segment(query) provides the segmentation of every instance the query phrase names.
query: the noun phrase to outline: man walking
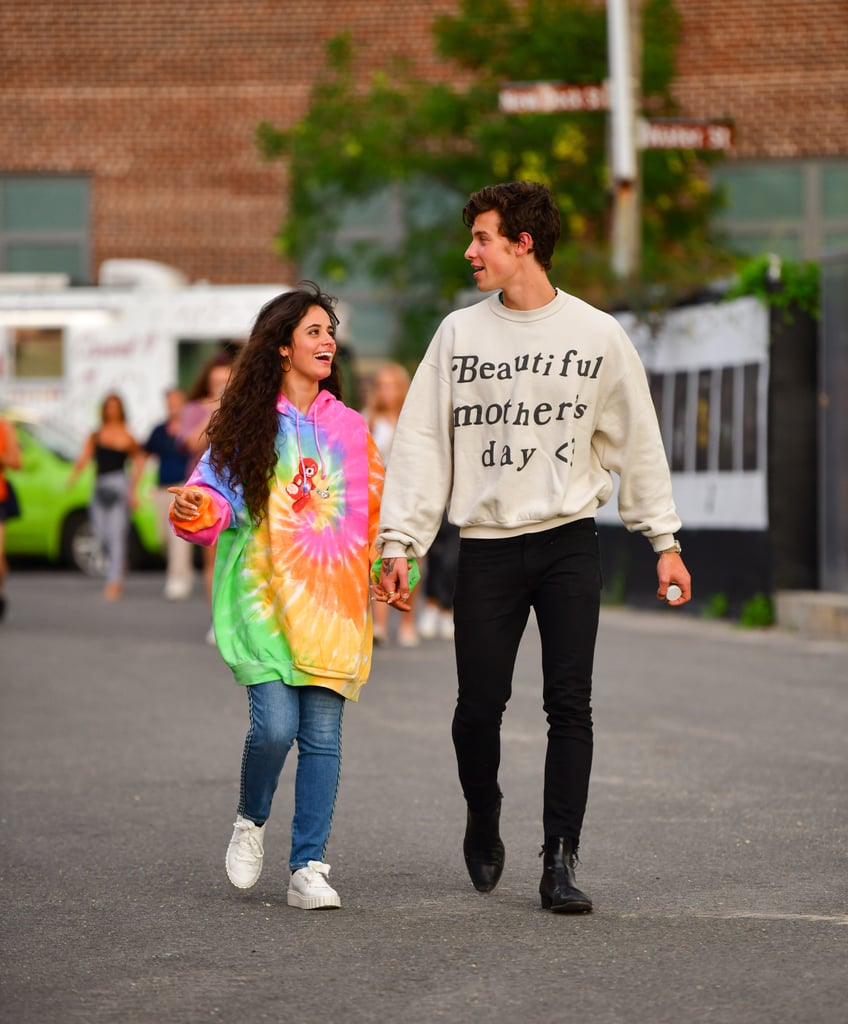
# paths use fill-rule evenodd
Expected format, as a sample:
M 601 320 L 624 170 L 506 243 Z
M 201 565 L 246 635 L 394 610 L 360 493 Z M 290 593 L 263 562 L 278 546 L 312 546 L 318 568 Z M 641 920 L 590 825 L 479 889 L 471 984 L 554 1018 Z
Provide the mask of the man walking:
M 384 490 L 377 547 L 384 559 L 374 597 L 404 609 L 409 593 L 406 557 L 423 557 L 439 529 L 443 508 L 462 532 L 454 604 L 458 695 L 452 730 L 461 786 L 468 806 L 463 852 L 472 884 L 483 893 L 495 888 L 504 866 L 504 847 L 498 830 L 502 796 L 498 780 L 501 720 L 510 696 L 515 657 L 531 608 L 535 611 L 542 646 L 543 702 L 549 728 L 544 777 L 542 907 L 562 914 L 591 912 L 593 903 L 575 884 L 574 869 L 587 797 L 593 749 L 591 685 L 601 586 L 595 512 L 613 494 L 613 472 L 620 476 L 618 511 L 628 530 L 643 533 L 657 555 L 658 597 L 680 606 L 690 599 L 690 579 L 674 535 L 681 526 L 672 497 L 669 471 L 644 369 L 630 340 L 614 318 L 555 288 L 547 277 L 561 224 L 551 193 L 540 183 L 519 182 L 489 186 L 471 196 L 462 213 L 472 241 L 465 253 L 480 292 L 493 293 L 476 305 L 453 312 L 441 323 L 414 378 L 398 424 Z

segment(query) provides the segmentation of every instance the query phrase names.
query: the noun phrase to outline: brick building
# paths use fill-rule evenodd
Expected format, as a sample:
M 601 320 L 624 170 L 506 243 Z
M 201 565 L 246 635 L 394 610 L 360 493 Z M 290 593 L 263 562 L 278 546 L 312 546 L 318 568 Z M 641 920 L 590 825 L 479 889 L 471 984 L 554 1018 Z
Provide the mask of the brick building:
M 131 5 L 95 0 L 7 0 L 0 8 L 3 71 L 0 86 L 0 271 L 66 270 L 77 283 L 96 281 L 101 262 L 114 257 L 153 259 L 175 266 L 191 280 L 234 283 L 290 280 L 296 273 L 273 254 L 273 238 L 285 210 L 285 168 L 259 160 L 252 133 L 262 119 L 285 127 L 305 112 L 311 84 L 323 64 L 325 41 L 343 29 L 351 30 L 359 45 L 358 70 L 363 77 L 401 55 L 420 76 L 448 79 L 457 71 L 435 59 L 429 27 L 435 15 L 456 10 L 457 0 L 317 0 L 253 0 L 239 5 L 226 0 L 143 0 Z M 848 243 L 848 0 L 676 0 L 683 24 L 676 92 L 682 114 L 694 117 L 730 116 L 736 123 L 736 147 L 716 174 L 726 182 L 732 202 L 727 221 L 743 243 L 757 248 L 766 242 L 786 255 L 815 257 Z
M 146 0 L 130 6 L 97 0 L 51 0 L 36 5 L 25 0 L 8 0 L 0 9 L 3 73 L 0 85 L 0 174 L 16 179 L 5 198 L 0 247 L 0 270 L 42 269 L 10 207 L 30 201 L 26 178 L 31 175 L 81 176 L 84 186 L 76 199 L 83 208 L 75 223 L 56 231 L 55 246 L 76 244 L 67 234 L 77 228 L 85 234 L 84 250 L 71 270 L 76 280 L 92 280 L 104 258 L 129 257 L 160 260 L 181 269 L 189 278 L 223 282 L 280 281 L 289 276 L 271 246 L 283 214 L 286 183 L 281 165 L 261 162 L 252 133 L 262 119 L 286 127 L 306 111 L 311 83 L 323 64 L 325 41 L 346 27 L 362 42 L 361 65 L 367 70 L 403 53 L 426 76 L 446 75 L 449 69 L 435 65 L 428 28 L 434 15 L 455 8 L 451 0 L 384 3 L 332 0 L 313 3 L 257 0 L 242 5 L 225 0 Z M 33 212 L 36 233 L 49 229 Z M 45 269 L 53 268 L 45 252 Z

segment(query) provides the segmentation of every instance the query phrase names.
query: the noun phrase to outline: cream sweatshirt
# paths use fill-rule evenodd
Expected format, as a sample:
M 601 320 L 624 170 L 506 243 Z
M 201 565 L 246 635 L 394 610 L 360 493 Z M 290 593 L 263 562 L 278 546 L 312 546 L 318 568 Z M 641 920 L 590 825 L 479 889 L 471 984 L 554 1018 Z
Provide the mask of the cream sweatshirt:
M 385 557 L 423 557 L 434 539 L 446 506 L 449 520 L 460 527 L 461 537 L 491 539 L 544 530 L 593 515 L 614 493 L 613 472 L 619 476 L 618 512 L 628 531 L 644 533 L 656 552 L 670 546 L 680 525 L 672 495 L 670 475 L 646 375 L 635 348 L 616 319 L 560 290 L 547 306 L 527 311 L 506 308 L 497 294 L 451 314 L 441 323 L 416 373 L 398 422 L 383 494 L 377 547 Z

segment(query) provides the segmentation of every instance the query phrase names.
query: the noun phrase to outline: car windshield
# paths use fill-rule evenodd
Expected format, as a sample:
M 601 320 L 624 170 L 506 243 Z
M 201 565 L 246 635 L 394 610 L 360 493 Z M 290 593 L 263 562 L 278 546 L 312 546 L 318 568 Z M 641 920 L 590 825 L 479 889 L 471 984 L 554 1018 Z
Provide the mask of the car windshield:
M 23 424 L 25 428 L 39 443 L 66 461 L 74 461 L 78 456 L 82 446 L 82 440 L 75 437 L 66 424 L 56 421 L 45 420 Z

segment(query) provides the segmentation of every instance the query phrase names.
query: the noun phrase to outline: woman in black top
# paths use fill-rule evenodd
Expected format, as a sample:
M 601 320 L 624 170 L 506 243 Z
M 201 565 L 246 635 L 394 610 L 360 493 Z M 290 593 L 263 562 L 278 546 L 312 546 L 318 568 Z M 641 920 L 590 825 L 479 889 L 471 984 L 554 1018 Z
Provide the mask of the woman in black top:
M 104 595 L 106 600 L 113 601 L 121 598 L 126 567 L 126 553 L 130 508 L 135 506 L 135 488 L 143 467 L 145 458 L 143 450 L 127 428 L 124 406 L 119 395 L 112 393 L 104 398 L 101 408 L 101 427 L 89 436 L 69 478 L 69 487 L 85 466 L 94 459 L 96 467 L 95 485 L 89 510 L 94 533 L 107 558 L 107 579 Z M 128 460 L 132 465 L 132 477 L 128 478 L 126 468 Z

